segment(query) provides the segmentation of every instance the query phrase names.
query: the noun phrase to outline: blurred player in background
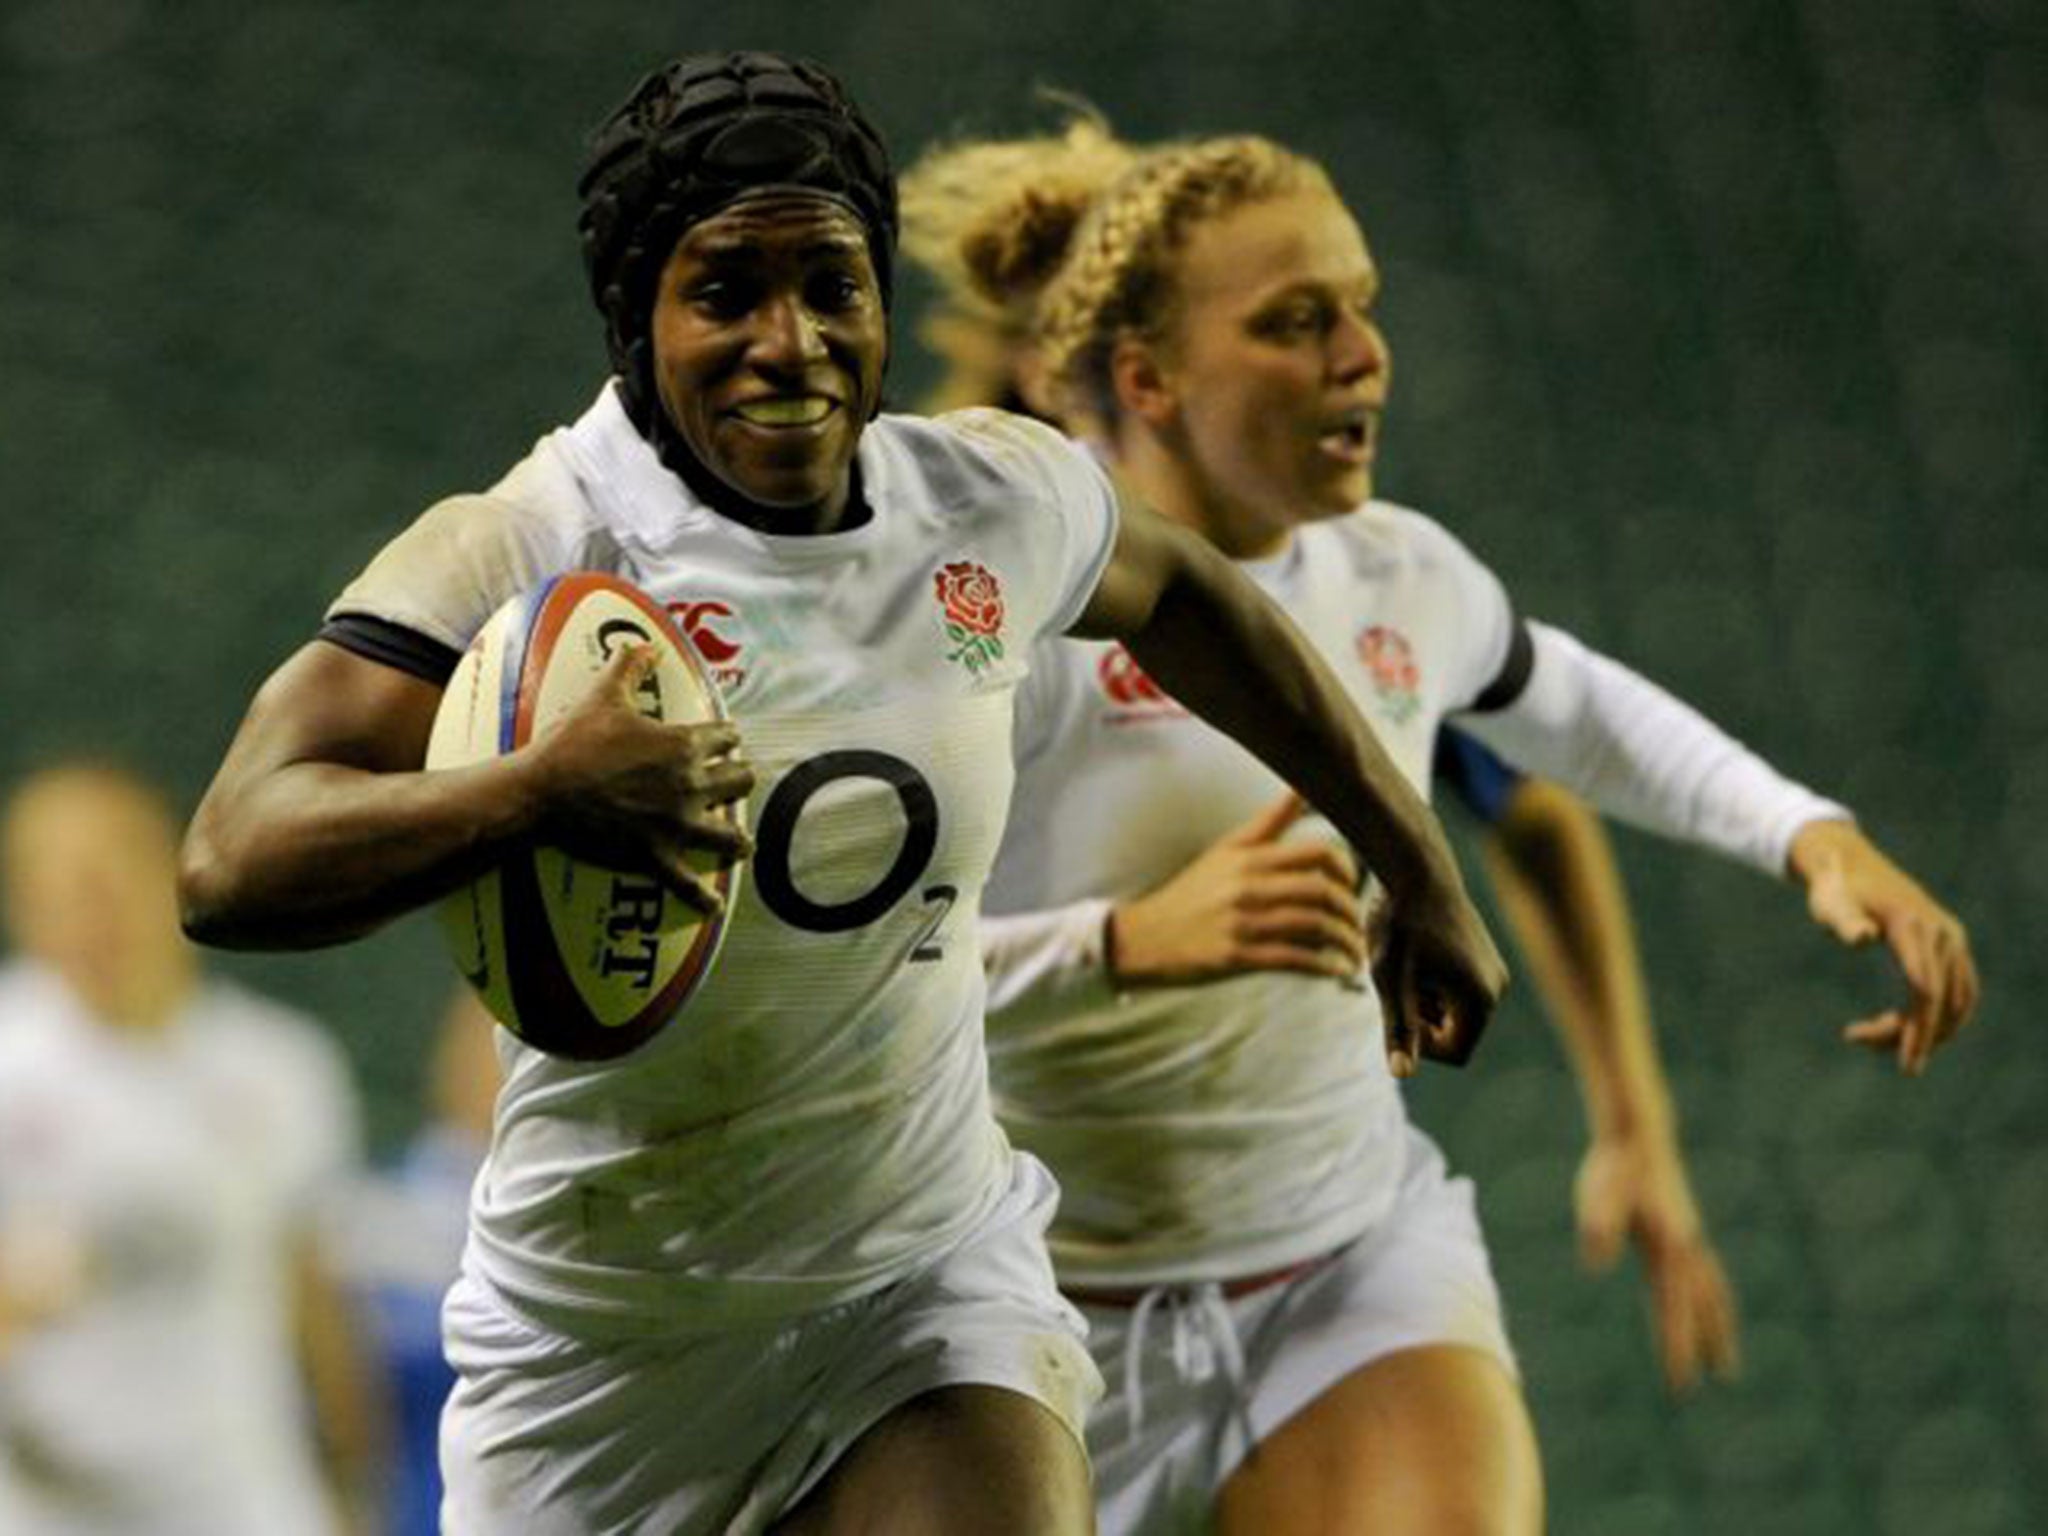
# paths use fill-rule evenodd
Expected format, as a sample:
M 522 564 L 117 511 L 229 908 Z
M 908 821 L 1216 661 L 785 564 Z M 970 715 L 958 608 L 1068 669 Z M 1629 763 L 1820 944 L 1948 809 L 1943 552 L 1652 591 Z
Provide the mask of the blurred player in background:
M 0 1530 L 11 1536 L 92 1533 L 181 1536 L 315 1536 L 359 1526 L 377 1447 L 374 1406 L 317 1236 L 326 1202 L 357 1158 L 358 1108 L 342 1055 L 319 1026 L 267 1000 L 202 975 L 177 923 L 174 821 L 153 789 L 114 768 L 74 765 L 47 769 L 18 786 L 7 802 L 0 837 L 8 933 L 17 956 L 0 971 Z
M 448 1291 L 458 1275 L 472 1185 L 488 1150 L 494 1102 L 500 1076 L 494 1041 L 496 1024 L 470 987 L 461 986 L 442 1011 L 429 1068 L 426 1114 L 397 1164 L 359 1183 L 345 1205 L 334 1246 L 351 1292 L 359 1297 L 383 1368 L 390 1411 L 389 1453 L 381 1500 L 383 1536 L 433 1536 L 440 1529 L 439 1421 L 455 1377 L 442 1345 L 441 1312 Z
M 725 1532 L 1055 1533 L 1092 1526 L 1081 1419 L 1100 1383 L 1043 1249 L 1055 1190 L 1040 1165 L 1007 1144 L 989 1106 L 974 916 L 1011 785 L 1011 705 L 1028 645 L 1066 630 L 1119 637 L 1183 698 L 1279 763 L 1372 858 L 1394 894 L 1382 980 L 1410 1049 L 1465 1050 L 1505 980 L 1438 827 L 1326 668 L 1249 582 L 1187 530 L 1118 500 L 1096 462 L 1044 425 L 997 414 L 951 423 L 878 415 L 896 220 L 895 181 L 880 139 L 829 73 L 774 54 L 689 55 L 649 77 L 596 133 L 582 178 L 584 254 L 616 374 L 576 424 L 550 434 L 490 493 L 441 502 L 386 548 L 258 694 L 187 836 L 182 885 L 191 930 L 218 943 L 295 948 L 344 941 L 461 885 L 522 839 L 539 836 L 601 863 L 653 873 L 700 911 L 719 904 L 686 855 L 752 859 L 714 966 L 681 1020 L 620 1061 L 588 1065 L 513 1047 L 446 1325 L 458 1381 L 443 1422 L 444 1524 L 452 1533 Z M 648 656 L 629 650 L 561 724 L 521 750 L 462 770 L 420 771 L 445 678 L 493 610 L 548 576 L 580 567 L 622 572 L 667 605 L 716 604 L 733 725 L 660 725 L 629 701 Z M 724 809 L 752 792 L 752 849 Z
M 1353 853 L 1283 799 L 1272 775 L 1192 719 L 1131 655 L 1111 644 L 1042 645 L 1020 699 L 1016 817 L 987 890 L 991 1058 L 999 1111 L 1017 1143 L 1047 1158 L 1064 1190 L 1050 1240 L 1063 1287 L 1085 1305 L 1108 1394 L 1089 1425 L 1103 1526 L 1112 1535 L 1217 1527 L 1231 1534 L 1531 1532 L 1543 1524 L 1540 1461 L 1467 1182 L 1448 1177 L 1435 1146 L 1408 1122 L 1366 999 L 1347 987 L 1370 948 Z M 1044 281 L 1031 312 L 1022 400 L 1079 427 L 1145 498 L 1242 563 L 1322 649 L 1420 787 L 1446 716 L 1617 814 L 1803 882 L 1814 917 L 1844 941 L 1886 940 L 1910 981 L 1910 1001 L 1848 1031 L 1916 1074 L 1974 1010 L 1977 983 L 1963 930 L 1828 802 L 1788 782 L 1676 700 L 1561 633 L 1519 618 L 1494 575 L 1430 519 L 1369 498 L 1390 360 L 1375 318 L 1379 277 L 1356 225 L 1320 167 L 1265 140 L 1237 137 L 1166 147 L 1100 183 L 1045 144 L 962 146 L 937 174 L 981 212 L 951 219 L 957 255 L 995 305 Z
M 1631 1240 L 1643 1262 L 1660 1364 L 1673 1390 L 1689 1388 L 1704 1372 L 1733 1373 L 1740 1352 L 1735 1306 L 1722 1265 L 1706 1235 L 1680 1150 L 1675 1112 L 1652 1028 L 1627 898 L 1611 846 L 1597 818 L 1579 799 L 1551 782 L 1524 777 L 1463 731 L 1441 724 L 1433 758 L 1433 779 L 1486 830 L 1480 848 L 1505 916 L 1575 1072 L 1590 1133 L 1573 1192 L 1582 1253 L 1593 1267 L 1609 1267 Z M 946 366 L 929 404 L 934 411 L 992 405 L 1045 418 L 1055 407 L 1032 334 L 1039 296 L 1065 257 L 1073 220 L 1141 154 L 1077 102 L 1075 115 L 1059 134 L 932 150 L 903 178 L 904 250 L 938 282 L 939 300 L 921 320 L 921 333 Z M 1216 885 L 1238 879 L 1251 847 L 1236 837 L 1158 897 L 1190 946 L 1225 943 L 1197 915 L 1225 910 Z M 1283 813 L 1262 823 L 1279 835 L 1290 819 Z M 1030 213 L 1009 216 L 1013 197 L 1029 200 Z

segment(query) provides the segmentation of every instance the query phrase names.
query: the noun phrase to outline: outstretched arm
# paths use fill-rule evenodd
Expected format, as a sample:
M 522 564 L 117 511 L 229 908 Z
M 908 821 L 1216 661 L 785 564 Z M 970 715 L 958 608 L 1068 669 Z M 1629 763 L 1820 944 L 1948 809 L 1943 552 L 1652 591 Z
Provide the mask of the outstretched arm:
M 1392 906 L 1373 969 L 1389 1031 L 1389 1060 L 1397 1074 L 1412 1072 L 1418 1053 L 1455 1061 L 1467 1058 L 1505 983 L 1505 968 L 1468 896 L 1440 827 L 1418 794 L 1407 784 L 1333 674 L 1276 606 L 1224 556 L 1189 531 L 1128 503 L 1122 511 L 1114 556 L 1074 632 L 1121 639 L 1147 673 L 1183 704 L 1244 744 L 1327 815 L 1386 886 Z
M 1787 855 L 1788 872 L 1804 886 L 1812 918 L 1851 947 L 1883 942 L 1896 960 L 1909 985 L 1908 1003 L 1846 1026 L 1843 1038 L 1877 1051 L 1894 1053 L 1901 1070 L 1917 1075 L 1925 1071 L 1932 1052 L 1975 1014 L 1981 986 L 1963 925 L 1849 822 L 1823 819 L 1800 829 Z
M 1863 1022 L 1850 1038 L 1896 1053 L 1902 1071 L 1923 1071 L 1930 1054 L 1972 1018 L 1979 987 L 1966 933 L 1958 920 L 1887 859 L 1849 820 L 1847 812 L 1786 779 L 1693 710 L 1642 677 L 1552 628 L 1531 624 L 1536 658 L 1523 693 L 1500 712 L 1465 716 L 1460 722 L 1517 766 L 1556 779 L 1607 812 L 1646 829 L 1713 848 L 1779 877 L 1789 874 L 1807 885 L 1813 916 L 1846 943 L 1886 942 L 1912 987 L 1908 1005 Z
M 1636 1247 L 1650 1288 L 1654 1326 L 1665 1379 L 1674 1391 L 1691 1387 L 1704 1372 L 1731 1376 L 1738 1364 L 1738 1326 L 1732 1290 L 1702 1221 L 1685 1168 L 1675 1113 L 1649 1016 L 1629 908 L 1610 844 L 1596 817 L 1577 799 L 1548 781 L 1523 779 L 1510 791 L 1482 851 L 1504 914 L 1573 1066 L 1589 1126 L 1589 1146 L 1577 1173 L 1574 1196 L 1582 1256 L 1591 1267 L 1606 1268 L 1618 1259 L 1624 1238 Z

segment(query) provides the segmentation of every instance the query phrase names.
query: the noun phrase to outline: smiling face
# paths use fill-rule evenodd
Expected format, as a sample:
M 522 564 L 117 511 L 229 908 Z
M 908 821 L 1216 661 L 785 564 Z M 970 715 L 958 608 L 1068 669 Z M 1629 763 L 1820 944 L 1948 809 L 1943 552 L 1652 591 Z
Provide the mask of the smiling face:
M 708 489 L 719 509 L 755 526 L 783 533 L 828 532 L 839 524 L 848 504 L 851 466 L 860 433 L 878 407 L 887 345 L 885 313 L 863 226 L 844 206 L 818 196 L 777 193 L 746 199 L 688 228 L 675 245 L 658 281 L 652 316 L 655 380 L 663 407 L 686 446 L 714 483 Z
M 1225 548 L 1243 556 L 1270 552 L 1297 523 L 1348 512 L 1369 497 L 1378 430 L 1391 379 L 1390 351 L 1374 317 L 1380 278 L 1355 220 L 1336 197 L 1319 189 L 1248 204 L 1194 230 L 1177 265 L 1177 313 L 1159 356 L 1161 394 L 1144 414 L 1170 440 L 1194 503 L 1186 512 Z

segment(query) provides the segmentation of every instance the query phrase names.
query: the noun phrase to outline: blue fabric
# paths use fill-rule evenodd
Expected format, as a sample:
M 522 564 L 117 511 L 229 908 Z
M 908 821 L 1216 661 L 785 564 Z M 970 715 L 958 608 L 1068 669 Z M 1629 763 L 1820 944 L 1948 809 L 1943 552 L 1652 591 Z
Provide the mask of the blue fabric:
M 384 1362 L 393 1422 L 383 1529 L 387 1536 L 437 1536 L 442 1483 L 438 1463 L 438 1428 L 442 1408 L 455 1382 L 441 1346 L 439 1324 L 442 1289 L 427 1287 L 415 1289 L 382 1287 L 372 1300 L 383 1328 Z
M 1525 777 L 1476 740 L 1453 727 L 1445 726 L 1438 732 L 1432 769 L 1438 784 L 1452 792 L 1482 823 L 1496 826 L 1504 816 L 1511 798 Z
M 376 1181 L 388 1203 L 378 1208 L 388 1230 L 409 1234 L 386 1250 L 376 1272 L 358 1280 L 380 1359 L 392 1416 L 390 1453 L 380 1536 L 439 1536 L 442 1487 L 438 1458 L 439 1420 L 455 1379 L 442 1348 L 441 1310 L 445 1292 L 456 1276 L 470 1186 L 483 1150 L 452 1130 L 430 1127 L 410 1145 L 400 1163 Z

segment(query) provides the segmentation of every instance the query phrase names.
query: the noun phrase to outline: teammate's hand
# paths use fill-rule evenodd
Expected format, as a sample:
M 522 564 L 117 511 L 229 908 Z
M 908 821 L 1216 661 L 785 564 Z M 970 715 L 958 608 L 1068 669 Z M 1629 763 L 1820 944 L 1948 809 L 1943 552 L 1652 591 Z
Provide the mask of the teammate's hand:
M 1845 1027 L 1845 1040 L 1894 1055 L 1901 1071 L 1915 1075 L 1924 1072 L 1932 1053 L 1972 1019 L 1979 1002 L 1980 984 L 1966 931 L 1960 921 L 1884 855 L 1851 822 L 1824 819 L 1808 824 L 1794 837 L 1788 861 L 1792 873 L 1805 885 L 1811 917 L 1847 945 L 1860 946 L 1883 940 L 1902 971 L 1911 992 L 1905 1007 L 1890 1009 Z
M 1347 850 L 1315 840 L 1282 841 L 1285 833 L 1304 812 L 1305 802 L 1291 792 L 1218 840 L 1162 886 L 1144 896 L 1115 905 L 1109 921 L 1114 983 L 1128 987 L 1206 982 L 1253 970 L 1290 970 L 1351 980 L 1361 975 L 1367 953 L 1356 866 Z
M 730 723 L 669 724 L 649 719 L 635 706 L 634 695 L 658 657 L 653 645 L 628 647 L 612 658 L 589 694 L 530 746 L 541 765 L 550 811 L 543 821 L 544 838 L 576 856 L 607 867 L 652 873 L 689 908 L 715 916 L 724 904 L 708 873 L 731 865 L 751 853 L 751 841 L 740 827 L 734 807 L 752 791 L 756 778 L 741 753 L 738 729 Z
M 1449 880 L 1400 900 L 1382 899 L 1371 920 L 1372 978 L 1381 1002 L 1388 1064 L 1395 1077 L 1412 1077 L 1422 1058 L 1461 1066 L 1470 1058 L 1508 981 L 1507 968 L 1480 916 L 1454 872 Z
M 1574 1202 L 1582 1261 L 1590 1270 L 1607 1270 L 1618 1260 L 1625 1239 L 1636 1247 L 1649 1286 L 1653 1329 L 1666 1384 L 1673 1393 L 1688 1391 L 1706 1374 L 1725 1380 L 1737 1375 L 1740 1366 L 1739 1325 L 1733 1294 L 1721 1263 L 1707 1236 L 1677 1148 L 1654 1138 L 1597 1140 L 1581 1162 L 1575 1181 Z

